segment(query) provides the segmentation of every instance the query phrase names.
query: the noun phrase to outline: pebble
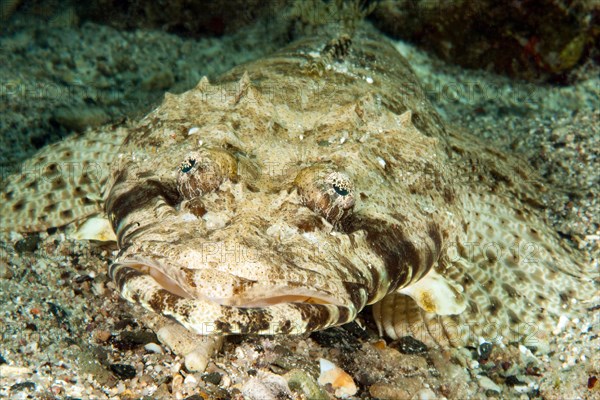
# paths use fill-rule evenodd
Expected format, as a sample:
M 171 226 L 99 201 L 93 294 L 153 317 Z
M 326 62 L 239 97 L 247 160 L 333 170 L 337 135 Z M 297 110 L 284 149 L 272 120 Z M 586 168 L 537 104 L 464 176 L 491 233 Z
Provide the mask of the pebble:
M 501 393 L 501 388 L 489 378 L 485 376 L 479 376 L 478 379 L 480 387 L 481 387 L 486 390 L 490 390 L 497 393 Z
M 14 384 L 10 387 L 11 392 L 23 391 L 24 390 L 34 391 L 37 385 L 33 382 L 27 381 L 26 382 L 22 382 Z
M 549 342 L 547 340 L 539 339 L 535 341 L 535 345 L 531 346 L 530 350 L 537 355 L 544 355 L 550 353 L 551 349 Z
M 220 384 L 222 379 L 222 375 L 220 373 L 216 372 L 211 372 L 213 373 L 208 373 L 201 376 L 201 379 L 206 382 L 211 383 L 215 385 L 219 385 Z
M 311 376 L 301 369 L 292 369 L 284 376 L 287 380 L 289 388 L 293 391 L 304 395 L 307 399 L 316 400 L 328 400 L 329 398 L 326 392 L 322 390 Z
M 125 364 L 111 364 L 110 366 L 110 370 L 120 379 L 133 379 L 136 375 L 136 370 L 133 366 Z
M 414 398 L 420 400 L 435 400 L 439 398 L 431 389 L 427 388 L 424 388 L 420 390 L 415 394 Z
M 157 336 L 161 343 L 166 345 L 179 355 L 184 356 L 186 369 L 191 372 L 201 372 L 205 370 L 213 353 L 217 351 L 221 348 L 223 341 L 223 337 L 217 337 L 207 336 L 201 337 L 189 331 L 179 324 L 168 324 L 158 330 Z
M 151 353 L 162 354 L 163 352 L 163 350 L 161 346 L 155 343 L 151 342 L 152 343 L 148 343 L 144 346 L 145 350 Z
M 202 348 L 199 348 L 185 355 L 185 365 L 187 369 L 191 372 L 201 372 L 205 370 L 210 360 L 210 353 L 213 353 Z
M 154 343 L 158 342 L 158 337 L 152 331 L 148 330 L 139 330 L 137 331 L 125 331 L 120 334 L 118 340 L 114 340 L 113 343 L 117 349 L 122 350 L 131 350 L 139 347 L 144 346 L 149 343 Z
M 320 360 L 320 368 L 321 372 L 317 382 L 321 385 L 325 385 L 330 384 L 335 391 L 335 396 L 345 398 L 351 396 L 357 393 L 357 388 L 351 376 L 343 370 L 328 360 L 321 358 Z
M 186 386 L 193 387 L 197 385 L 198 384 L 198 380 L 196 378 L 193 374 L 190 374 L 186 376 L 183 383 Z
M 390 347 L 397 348 L 401 353 L 406 354 L 417 354 L 425 352 L 428 350 L 428 347 L 422 342 L 410 336 L 405 336 L 390 344 Z
M 98 330 L 94 332 L 94 335 L 96 342 L 101 343 L 106 342 L 111 338 L 111 334 L 110 331 L 106 330 Z
M 483 341 L 479 346 L 478 349 L 479 360 L 487 360 L 489 357 L 493 349 L 493 343 Z
M 560 334 L 568 324 L 569 320 L 565 315 L 561 315 L 559 318 L 559 320 L 554 330 L 553 329 L 553 334 L 556 335 Z
M 171 385 L 172 389 L 172 393 L 174 394 L 177 399 L 177 395 L 183 388 L 183 386 L 184 378 L 178 373 L 172 377 Z
M 19 254 L 28 253 L 33 253 L 37 249 L 39 244 L 41 240 L 38 234 L 32 234 L 34 235 L 29 235 L 15 243 L 15 249 Z
M 275 400 L 292 398 L 292 393 L 289 388 L 286 379 L 282 376 L 262 370 L 258 371 L 257 372 L 256 376 L 249 377 L 242 385 L 237 385 L 244 397 L 250 400 Z
M 24 367 L 10 366 L 5 364 L 1 364 L 3 365 L 0 365 L 0 376 L 4 379 L 6 379 L 10 377 L 15 377 L 27 375 L 32 373 L 31 369 Z
M 407 400 L 412 398 L 411 394 L 407 390 L 389 384 L 383 383 L 376 383 L 371 385 L 369 389 L 369 393 L 371 397 L 376 398 L 390 400 Z
M 539 362 L 539 361 L 533 354 L 529 349 L 521 344 L 519 344 L 519 348 L 521 360 L 525 363 L 534 362 Z

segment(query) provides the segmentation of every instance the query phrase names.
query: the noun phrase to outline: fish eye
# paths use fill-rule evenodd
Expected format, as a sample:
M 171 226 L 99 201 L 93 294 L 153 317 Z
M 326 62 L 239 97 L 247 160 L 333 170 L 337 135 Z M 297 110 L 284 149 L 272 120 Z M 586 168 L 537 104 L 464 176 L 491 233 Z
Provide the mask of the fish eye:
M 355 203 L 354 190 L 353 184 L 349 177 L 344 173 L 323 168 L 315 167 L 312 167 L 301 170 L 293 183 L 297 187 L 304 204 L 315 212 L 320 214 L 332 224 L 336 224 L 351 213 Z
M 185 157 L 179 168 L 178 190 L 183 197 L 187 199 L 191 199 L 205 194 L 215 190 L 227 179 L 234 180 L 237 173 L 237 163 L 235 157 L 226 151 L 211 149 L 206 149 L 200 152 L 194 152 Z
M 186 174 L 190 172 L 196 164 L 196 160 L 194 158 L 190 158 L 188 159 L 182 163 L 180 168 L 181 172 Z
M 346 189 L 341 187 L 336 184 L 333 184 L 333 188 L 337 194 L 341 195 L 342 196 L 347 196 L 349 193 L 350 192 Z

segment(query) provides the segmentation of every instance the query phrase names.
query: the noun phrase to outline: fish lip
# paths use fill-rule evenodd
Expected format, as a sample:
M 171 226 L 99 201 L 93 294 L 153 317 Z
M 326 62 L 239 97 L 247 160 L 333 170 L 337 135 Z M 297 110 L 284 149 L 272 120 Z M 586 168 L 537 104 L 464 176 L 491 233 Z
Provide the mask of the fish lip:
M 276 288 L 259 285 L 244 294 L 244 295 L 218 301 L 221 305 L 235 306 L 241 308 L 245 308 L 266 307 L 272 305 L 284 303 L 297 303 L 328 304 L 341 306 L 345 305 L 329 293 L 317 289 L 302 287 L 296 282 L 285 282 L 289 285 Z M 270 296 L 264 296 L 267 292 Z
M 311 287 L 302 282 L 294 281 L 279 281 L 272 284 L 251 280 L 226 272 L 218 271 L 219 277 L 227 279 L 228 287 L 231 291 L 231 296 L 209 296 L 187 285 L 181 285 L 185 269 L 180 268 L 174 269 L 182 275 L 178 277 L 167 274 L 168 265 L 150 257 L 138 255 L 130 255 L 125 258 L 114 263 L 110 271 L 114 271 L 118 266 L 128 267 L 150 276 L 164 289 L 180 297 L 187 299 L 192 299 L 196 298 L 216 303 L 223 306 L 231 306 L 239 308 L 259 308 L 286 303 L 297 303 L 326 304 L 340 306 L 348 305 L 326 289 Z
M 164 289 L 183 298 L 190 299 L 194 297 L 192 294 L 187 291 L 170 276 L 163 272 L 163 264 L 150 258 L 139 256 L 130 256 L 122 260 L 116 261 L 110 268 L 109 274 L 114 280 L 113 272 L 117 270 L 117 268 L 121 266 L 133 269 L 151 277 Z

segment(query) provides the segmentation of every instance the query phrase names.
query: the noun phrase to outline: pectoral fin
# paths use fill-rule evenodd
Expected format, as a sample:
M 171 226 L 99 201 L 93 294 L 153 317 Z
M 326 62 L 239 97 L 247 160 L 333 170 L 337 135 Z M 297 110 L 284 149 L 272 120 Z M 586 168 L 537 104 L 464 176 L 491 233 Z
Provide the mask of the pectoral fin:
M 73 235 L 73 238 L 79 240 L 93 240 L 105 242 L 110 241 L 116 242 L 117 239 L 109 220 L 104 216 L 96 216 L 88 219 L 81 225 Z
M 102 194 L 110 172 L 110 166 L 127 131 L 123 128 L 108 127 L 103 130 L 89 132 L 83 135 L 74 135 L 60 142 L 52 144 L 42 149 L 30 159 L 24 162 L 17 172 L 7 177 L 0 195 L 0 213 L 3 217 L 0 229 L 24 232 L 40 231 L 53 227 L 59 227 L 100 212 L 103 208 Z
M 412 298 L 420 308 L 429 313 L 433 313 L 437 315 L 454 315 L 462 313 L 465 309 L 467 305 L 466 301 L 463 295 L 463 288 L 459 285 L 446 279 L 434 270 L 431 270 L 426 276 L 414 284 L 411 285 L 398 291 L 398 293 L 406 295 Z
M 464 214 L 463 230 L 455 245 L 449 246 L 447 254 L 440 259 L 436 271 L 410 286 L 389 294 L 373 306 L 373 313 L 380 332 L 394 339 L 409 335 L 429 345 L 452 346 L 476 345 L 480 337 L 496 342 L 521 341 L 531 345 L 548 340 L 560 317 L 585 318 L 591 304 L 597 304 L 597 284 L 594 280 L 594 264 L 580 261 L 575 252 L 565 247 L 554 232 L 532 213 L 525 213 L 502 197 L 487 193 L 479 194 L 473 191 L 462 197 Z

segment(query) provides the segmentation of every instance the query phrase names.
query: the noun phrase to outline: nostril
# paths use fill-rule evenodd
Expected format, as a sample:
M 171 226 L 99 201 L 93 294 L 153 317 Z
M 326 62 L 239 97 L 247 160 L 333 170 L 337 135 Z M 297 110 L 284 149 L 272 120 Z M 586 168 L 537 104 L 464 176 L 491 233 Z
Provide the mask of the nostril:
M 183 203 L 182 204 L 182 209 L 189 212 L 199 218 L 203 216 L 208 212 L 203 202 L 200 197 L 196 197 L 192 199 Z

